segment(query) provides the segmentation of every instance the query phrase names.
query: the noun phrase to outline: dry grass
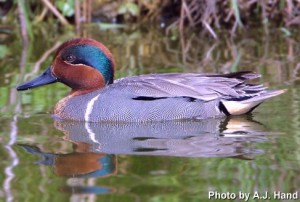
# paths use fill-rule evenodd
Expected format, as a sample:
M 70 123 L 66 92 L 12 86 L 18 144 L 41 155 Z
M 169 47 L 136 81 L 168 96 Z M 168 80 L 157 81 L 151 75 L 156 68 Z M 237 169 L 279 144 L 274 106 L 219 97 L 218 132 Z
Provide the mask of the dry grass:
M 255 0 L 182 0 L 178 1 L 170 0 L 127 0 L 123 1 L 119 0 L 117 1 L 93 1 L 93 13 L 97 15 L 98 14 L 106 15 L 107 19 L 120 19 L 121 17 L 123 23 L 133 22 L 143 24 L 150 23 L 155 24 L 159 24 L 164 27 L 167 27 L 167 30 L 173 29 L 177 29 L 181 32 L 188 27 L 197 28 L 205 30 L 214 38 L 218 38 L 218 30 L 223 29 L 228 29 L 233 36 L 237 31 L 258 26 L 263 26 L 268 33 L 268 27 L 271 25 L 279 27 L 285 27 L 298 26 L 300 23 L 300 0 L 271 0 L 267 1 Z M 125 5 L 129 2 L 136 5 L 138 9 L 137 13 L 125 13 L 120 14 L 118 10 L 120 7 Z
M 167 30 L 176 29 L 181 32 L 188 27 L 196 28 L 204 30 L 211 35 L 215 39 L 219 38 L 218 33 L 220 29 L 229 30 L 232 35 L 236 34 L 240 30 L 244 30 L 258 26 L 264 26 L 266 33 L 271 24 L 285 29 L 294 26 L 299 26 L 300 22 L 300 0 L 270 0 L 266 1 L 262 0 L 93 0 L 80 1 L 78 0 L 73 0 L 73 16 L 64 16 L 62 11 L 57 8 L 55 3 L 49 0 L 35 1 L 26 1 L 18 0 L 14 9 L 21 11 L 19 17 L 19 22 L 25 24 L 29 33 L 31 24 L 38 24 L 42 21 L 55 22 L 59 23 L 65 26 L 70 24 L 75 26 L 79 30 L 82 23 L 88 24 L 92 22 L 125 23 L 123 24 L 132 23 L 148 25 L 152 24 L 167 28 Z M 10 18 L 15 22 L 15 17 Z M 12 16 L 15 12 L 9 12 Z

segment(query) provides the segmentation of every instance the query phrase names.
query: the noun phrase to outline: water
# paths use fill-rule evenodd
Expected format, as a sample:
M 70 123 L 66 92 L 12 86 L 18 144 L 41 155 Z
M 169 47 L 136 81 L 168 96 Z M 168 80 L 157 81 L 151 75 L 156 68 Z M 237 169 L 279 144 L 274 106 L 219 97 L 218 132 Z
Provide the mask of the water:
M 56 102 L 67 94 L 68 88 L 59 83 L 25 92 L 16 92 L 15 87 L 23 81 L 35 76 L 51 63 L 53 52 L 44 61 L 42 56 L 57 42 L 63 41 L 73 36 L 72 31 L 49 35 L 41 29 L 36 31 L 35 41 L 22 49 L 21 41 L 14 36 L 5 37 L 1 46 L 0 77 L 0 113 L 1 127 L 0 134 L 1 170 L 0 181 L 2 185 L 0 197 L 4 201 L 208 201 L 210 192 L 212 201 L 222 197 L 228 200 L 243 201 L 239 192 L 250 194 L 250 201 L 254 201 L 257 193 L 264 195 L 268 193 L 269 201 L 277 201 L 273 192 L 293 193 L 300 190 L 299 165 L 300 126 L 299 54 L 298 35 L 287 39 L 279 30 L 272 30 L 272 35 L 264 34 L 260 29 L 232 39 L 225 36 L 217 42 L 197 33 L 191 33 L 184 39 L 174 33 L 167 36 L 160 30 L 129 29 L 123 30 L 100 30 L 96 28 L 84 30 L 85 35 L 100 40 L 111 49 L 116 58 L 117 66 L 116 78 L 146 73 L 175 72 L 214 72 L 221 73 L 240 70 L 251 70 L 262 74 L 261 82 L 273 88 L 287 88 L 288 92 L 265 103 L 255 110 L 252 115 L 229 118 L 194 121 L 184 121 L 137 124 L 132 123 L 114 124 L 81 123 L 53 120 L 51 116 L 51 111 Z M 37 73 L 30 73 L 34 66 Z

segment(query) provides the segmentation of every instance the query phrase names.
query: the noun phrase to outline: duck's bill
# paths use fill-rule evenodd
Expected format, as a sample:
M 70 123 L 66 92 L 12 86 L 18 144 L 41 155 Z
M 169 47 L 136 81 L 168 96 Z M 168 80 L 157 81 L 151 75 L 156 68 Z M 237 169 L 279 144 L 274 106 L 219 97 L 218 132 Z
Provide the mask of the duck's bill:
M 17 87 L 17 90 L 20 91 L 26 90 L 34 88 L 45 85 L 56 82 L 58 81 L 56 77 L 52 75 L 51 70 L 51 66 L 47 68 L 46 71 L 36 78 L 25 83 Z

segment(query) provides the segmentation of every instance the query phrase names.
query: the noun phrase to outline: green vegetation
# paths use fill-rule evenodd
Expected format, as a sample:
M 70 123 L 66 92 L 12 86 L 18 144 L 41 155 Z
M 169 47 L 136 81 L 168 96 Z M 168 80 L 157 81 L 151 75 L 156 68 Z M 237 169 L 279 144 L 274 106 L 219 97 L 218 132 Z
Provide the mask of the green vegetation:
M 61 0 L 55 1 L 39 0 L 14 0 L 4 9 L 0 8 L 1 21 L 0 30 L 0 141 L 1 167 L 0 181 L 3 186 L 0 192 L 0 200 L 7 199 L 10 191 L 13 197 L 11 201 L 68 201 L 90 197 L 97 201 L 206 201 L 208 189 L 220 192 L 239 192 L 270 191 L 293 192 L 299 188 L 300 103 L 299 72 L 299 31 L 292 28 L 298 25 L 298 1 L 276 0 L 272 1 L 244 0 L 177 0 L 122 0 L 109 1 L 105 0 Z M 64 178 L 56 175 L 53 167 L 36 165 L 35 161 L 41 161 L 40 157 L 30 155 L 16 144 L 26 144 L 36 146 L 46 153 L 66 154 L 73 151 L 75 143 L 66 140 L 64 133 L 54 127 L 50 113 L 56 102 L 67 94 L 70 89 L 59 83 L 20 93 L 16 92 L 16 85 L 37 75 L 51 63 L 54 52 L 61 42 L 76 36 L 91 37 L 104 43 L 112 52 L 116 60 L 116 78 L 147 73 L 177 72 L 222 73 L 233 71 L 251 70 L 262 74 L 261 82 L 273 88 L 289 88 L 288 92 L 281 96 L 263 104 L 254 114 L 255 120 L 262 123 L 267 129 L 267 135 L 258 137 L 259 142 L 247 142 L 246 148 L 265 152 L 250 157 L 248 161 L 235 158 L 186 158 L 157 156 L 117 155 L 117 171 L 114 175 L 104 178 Z M 95 186 L 112 188 L 114 192 L 101 195 L 76 193 L 76 185 L 84 187 Z M 9 176 L 6 171 L 16 159 L 20 161 L 12 169 L 14 176 L 10 182 L 10 187 L 3 187 Z M 155 29 L 161 25 L 165 29 Z M 0 0 L 0 4 L 7 1 Z
M 281 28 L 284 33 L 290 35 L 289 28 L 300 24 L 300 16 L 298 11 L 300 8 L 300 3 L 294 0 L 290 1 L 283 0 L 267 1 L 251 0 L 253 1 L 241 0 L 217 0 L 213 1 L 207 0 L 151 0 L 113 0 L 108 1 L 106 0 L 88 0 L 84 1 L 76 0 L 60 0 L 56 1 L 44 0 L 40 1 L 34 0 L 25 1 L 21 0 L 14 1 L 10 0 L 2 0 L 2 11 L 0 15 L 7 16 L 7 19 L 2 21 L 9 24 L 14 23 L 20 24 L 21 34 L 25 39 L 28 35 L 32 39 L 32 26 L 39 25 L 44 22 L 62 25 L 68 27 L 74 26 L 78 29 L 85 25 L 98 23 L 107 25 L 110 24 L 112 28 L 117 24 L 131 24 L 160 26 L 168 30 L 173 29 L 183 32 L 186 27 L 202 29 L 214 38 L 219 38 L 218 34 L 219 30 L 228 30 L 232 35 L 236 34 L 239 30 L 246 30 L 255 28 L 262 25 L 267 33 L 270 26 L 275 26 Z M 16 13 L 18 13 L 18 18 L 14 18 Z

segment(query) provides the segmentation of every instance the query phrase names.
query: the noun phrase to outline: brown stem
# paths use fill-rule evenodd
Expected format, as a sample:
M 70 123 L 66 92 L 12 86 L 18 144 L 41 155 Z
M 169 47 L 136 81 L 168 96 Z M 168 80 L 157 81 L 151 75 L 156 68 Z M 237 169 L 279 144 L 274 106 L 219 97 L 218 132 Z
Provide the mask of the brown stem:
M 80 14 L 81 16 L 80 8 L 80 4 L 79 0 L 75 0 L 75 17 L 76 29 L 79 30 L 80 28 Z
M 43 21 L 44 17 L 47 15 L 48 9 L 47 7 L 43 7 L 43 9 L 40 15 L 37 16 L 35 22 L 33 23 L 37 23 Z
M 23 0 L 19 0 L 18 3 L 18 11 L 20 24 L 20 28 L 22 39 L 23 45 L 28 44 L 28 35 L 27 24 L 25 14 L 25 12 L 23 8 L 24 8 L 24 2 Z
M 53 46 L 45 52 L 44 53 L 38 61 L 36 62 L 34 66 L 33 71 L 28 74 L 27 74 L 24 76 L 25 80 L 32 75 L 35 75 L 39 70 L 42 63 L 48 58 L 50 54 L 56 50 L 61 44 L 61 42 L 56 42 L 54 46 Z
M 69 25 L 68 21 L 66 20 L 64 16 L 60 14 L 60 13 L 52 3 L 48 0 L 42 0 L 42 1 L 45 5 L 59 20 L 62 24 L 67 26 L 68 25 Z
M 23 46 L 22 53 L 20 63 L 20 69 L 22 70 L 24 69 L 27 58 L 27 49 L 29 41 L 28 38 L 28 34 L 27 25 L 24 8 L 24 2 L 23 0 L 19 0 L 18 3 L 18 7 L 20 26 L 22 41 L 22 48 Z

